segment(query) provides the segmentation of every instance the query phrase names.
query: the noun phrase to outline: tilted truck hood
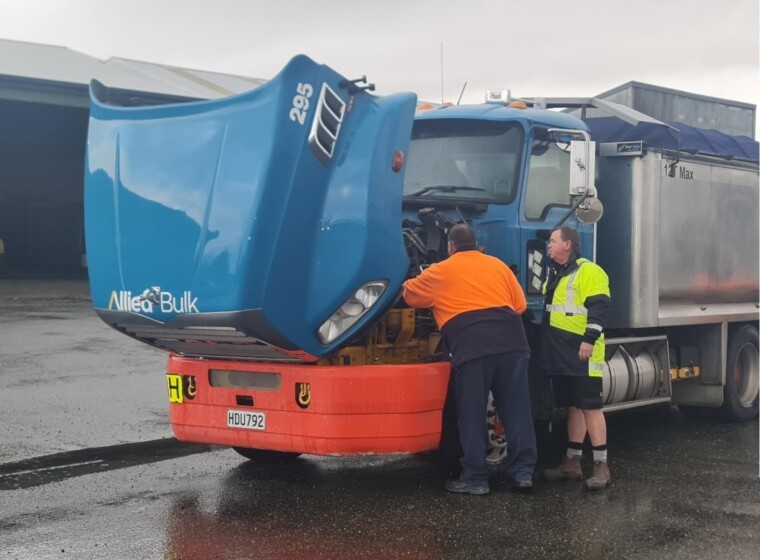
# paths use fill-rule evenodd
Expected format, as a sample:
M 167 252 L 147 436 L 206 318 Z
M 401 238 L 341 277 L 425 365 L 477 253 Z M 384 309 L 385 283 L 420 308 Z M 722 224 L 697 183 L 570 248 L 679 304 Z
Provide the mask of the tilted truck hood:
M 409 265 L 401 233 L 403 173 L 391 170 L 395 150 L 407 153 L 416 101 L 413 93 L 380 97 L 349 87 L 342 76 L 304 56 L 296 56 L 273 80 L 250 92 L 220 100 L 135 108 L 111 107 L 98 100 L 105 88 L 92 83 L 85 183 L 85 227 L 92 301 L 99 315 L 111 325 L 148 343 L 184 354 L 246 358 L 311 359 L 328 354 L 386 310 L 398 294 Z M 347 332 L 325 344 L 317 331 L 363 285 L 375 281 L 387 286 L 377 302 Z

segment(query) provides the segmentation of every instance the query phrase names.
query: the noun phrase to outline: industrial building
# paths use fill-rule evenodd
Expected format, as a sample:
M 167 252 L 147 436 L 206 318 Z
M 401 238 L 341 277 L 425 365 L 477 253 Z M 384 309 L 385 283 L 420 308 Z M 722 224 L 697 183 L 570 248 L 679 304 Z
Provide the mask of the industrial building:
M 87 276 L 83 229 L 83 178 L 89 102 L 88 85 L 95 78 L 113 88 L 123 104 L 153 104 L 223 97 L 249 90 L 263 84 L 261 80 L 116 58 L 103 61 L 65 48 L 0 39 L 0 277 L 28 278 L 39 277 L 77 278 Z

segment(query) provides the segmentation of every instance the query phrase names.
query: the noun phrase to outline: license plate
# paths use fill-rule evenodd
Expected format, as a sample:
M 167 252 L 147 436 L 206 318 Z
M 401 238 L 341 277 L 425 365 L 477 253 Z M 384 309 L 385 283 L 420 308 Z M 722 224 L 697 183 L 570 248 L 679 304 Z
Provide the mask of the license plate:
M 235 410 L 227 410 L 227 426 L 233 428 L 242 428 L 265 431 L 266 427 L 266 417 L 264 413 L 258 412 Z

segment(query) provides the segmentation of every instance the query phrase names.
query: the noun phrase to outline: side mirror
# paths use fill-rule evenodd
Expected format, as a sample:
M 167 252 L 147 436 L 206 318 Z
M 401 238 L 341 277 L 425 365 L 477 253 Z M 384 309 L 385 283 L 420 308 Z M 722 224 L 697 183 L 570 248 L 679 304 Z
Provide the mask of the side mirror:
M 596 190 L 594 185 L 595 175 L 595 144 L 586 131 L 570 129 L 552 129 L 547 130 L 548 134 L 554 138 L 560 139 L 569 137 L 570 159 L 569 196 L 583 195 L 596 196 Z
M 570 183 L 569 190 L 571 196 L 579 194 L 583 194 L 596 195 L 594 184 L 595 172 L 595 142 L 591 141 L 584 132 L 584 140 L 571 140 L 570 147 Z
M 595 224 L 602 218 L 604 211 L 603 205 L 601 201 L 594 197 L 588 197 L 581 202 L 575 212 L 579 221 L 585 224 Z

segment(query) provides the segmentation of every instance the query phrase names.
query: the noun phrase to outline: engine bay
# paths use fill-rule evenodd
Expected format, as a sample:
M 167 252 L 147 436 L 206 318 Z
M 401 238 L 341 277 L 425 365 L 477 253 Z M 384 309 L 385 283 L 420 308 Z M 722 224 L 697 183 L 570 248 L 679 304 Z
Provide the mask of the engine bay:
M 360 333 L 340 349 L 318 362 L 324 365 L 363 365 L 432 362 L 443 360 L 441 349 L 441 335 L 429 309 L 413 309 L 407 306 L 399 292 L 391 309 L 377 322 Z M 445 259 L 448 255 L 447 248 L 447 235 L 452 226 L 465 221 L 461 213 L 458 220 L 453 219 L 445 213 L 433 207 L 425 207 L 418 210 L 416 220 L 407 218 L 402 221 L 402 232 L 409 263 L 406 279 L 414 278 L 431 265 Z

